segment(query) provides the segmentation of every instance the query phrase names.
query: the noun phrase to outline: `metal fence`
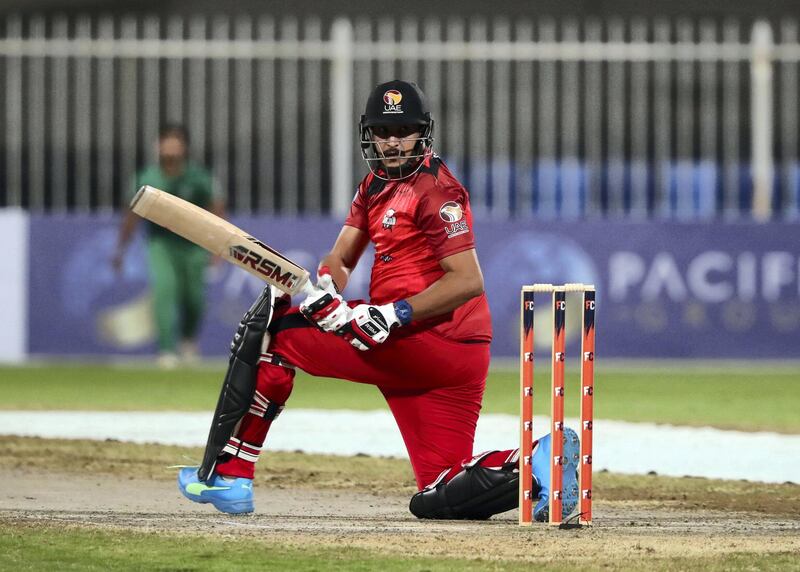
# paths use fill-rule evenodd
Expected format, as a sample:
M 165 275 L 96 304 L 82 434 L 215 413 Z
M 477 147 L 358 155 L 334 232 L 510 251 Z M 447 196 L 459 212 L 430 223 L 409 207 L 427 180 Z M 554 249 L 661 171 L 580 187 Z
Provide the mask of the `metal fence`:
M 117 209 L 128 199 L 135 170 L 152 159 L 158 125 L 167 121 L 184 122 L 189 128 L 193 158 L 212 167 L 235 211 L 339 215 L 347 209 L 358 178 L 364 171 L 357 148 L 355 126 L 368 92 L 375 84 L 396 77 L 415 79 L 429 96 L 436 121 L 436 148 L 469 189 L 477 216 L 529 218 L 619 217 L 677 219 L 768 217 L 793 219 L 799 217 L 798 102 L 799 30 L 794 20 L 746 27 L 736 21 L 602 20 L 341 20 L 206 17 L 10 16 L 1 24 L 0 73 L 6 87 L 1 96 L 0 206 L 21 206 L 36 211 Z

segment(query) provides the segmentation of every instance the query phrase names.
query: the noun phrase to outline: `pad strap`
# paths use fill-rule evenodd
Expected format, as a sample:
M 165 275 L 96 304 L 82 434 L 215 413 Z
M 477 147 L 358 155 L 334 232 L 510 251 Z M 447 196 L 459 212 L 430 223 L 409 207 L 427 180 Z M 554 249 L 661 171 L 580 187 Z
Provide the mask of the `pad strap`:
M 250 406 L 249 413 L 258 417 L 262 417 L 267 420 L 271 421 L 277 418 L 284 409 L 284 405 L 279 405 L 268 400 L 260 392 L 256 390 L 252 402 Z
M 295 370 L 295 366 L 286 361 L 282 356 L 268 352 L 262 352 L 259 359 L 259 363 L 267 363 L 273 365 L 284 367 L 288 369 Z
M 261 447 L 245 442 L 234 437 L 230 437 L 227 444 L 223 447 L 223 452 L 240 458 L 246 461 L 254 463 L 257 462 L 261 451 Z

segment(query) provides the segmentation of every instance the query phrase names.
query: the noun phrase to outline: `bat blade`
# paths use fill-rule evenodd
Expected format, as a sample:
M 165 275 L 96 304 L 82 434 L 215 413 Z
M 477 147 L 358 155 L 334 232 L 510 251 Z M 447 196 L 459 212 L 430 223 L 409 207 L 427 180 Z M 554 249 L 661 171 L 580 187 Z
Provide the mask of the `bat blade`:
M 155 223 L 204 248 L 210 252 L 238 266 L 279 289 L 292 295 L 306 291 L 310 288 L 310 273 L 305 269 L 241 229 L 208 211 L 178 197 L 147 185 L 140 188 L 131 202 L 131 209 L 138 215 Z

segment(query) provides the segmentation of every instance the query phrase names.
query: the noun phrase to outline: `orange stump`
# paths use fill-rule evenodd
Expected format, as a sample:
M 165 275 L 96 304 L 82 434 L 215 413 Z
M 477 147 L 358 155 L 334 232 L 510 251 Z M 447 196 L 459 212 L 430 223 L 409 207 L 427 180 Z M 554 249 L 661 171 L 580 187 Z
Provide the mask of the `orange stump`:
M 593 285 L 575 283 L 563 285 L 537 284 L 522 287 L 521 297 L 520 342 L 520 434 L 519 525 L 532 524 L 533 492 L 532 458 L 533 448 L 534 348 L 534 293 L 552 293 L 553 321 L 551 399 L 551 436 L 549 524 L 559 525 L 563 519 L 563 453 L 566 341 L 566 292 L 579 292 L 583 294 L 582 315 L 580 421 L 580 461 L 578 465 L 579 503 L 579 523 L 588 525 L 592 523 L 592 466 L 595 335 L 595 289 Z
M 521 329 L 520 368 L 520 402 L 521 406 L 520 427 L 520 456 L 519 525 L 532 525 L 533 479 L 531 464 L 533 436 L 533 378 L 534 356 L 534 295 L 532 291 L 523 289 L 521 296 L 521 316 L 520 325 Z
M 581 426 L 580 465 L 579 463 L 580 480 L 579 522 L 583 524 L 592 524 L 592 462 L 593 440 L 593 413 L 595 334 L 595 290 L 585 290 L 583 297 L 581 382 L 581 406 L 580 410 Z
M 565 290 L 562 288 L 554 290 L 553 295 L 554 322 L 553 327 L 551 418 L 551 477 L 549 505 L 550 524 L 560 524 L 562 519 L 562 487 L 563 442 L 565 379 L 564 380 L 565 365 L 566 343 L 565 336 L 566 300 Z

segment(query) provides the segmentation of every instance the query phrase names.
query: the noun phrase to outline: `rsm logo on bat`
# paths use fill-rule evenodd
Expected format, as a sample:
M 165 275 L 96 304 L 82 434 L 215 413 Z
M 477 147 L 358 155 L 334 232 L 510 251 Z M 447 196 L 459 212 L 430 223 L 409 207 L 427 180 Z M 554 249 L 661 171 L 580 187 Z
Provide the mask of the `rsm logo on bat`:
M 281 267 L 269 260 L 265 259 L 258 254 L 241 245 L 237 245 L 230 248 L 230 255 L 243 265 L 248 265 L 259 273 L 290 289 L 300 278 L 290 271 L 284 273 Z

